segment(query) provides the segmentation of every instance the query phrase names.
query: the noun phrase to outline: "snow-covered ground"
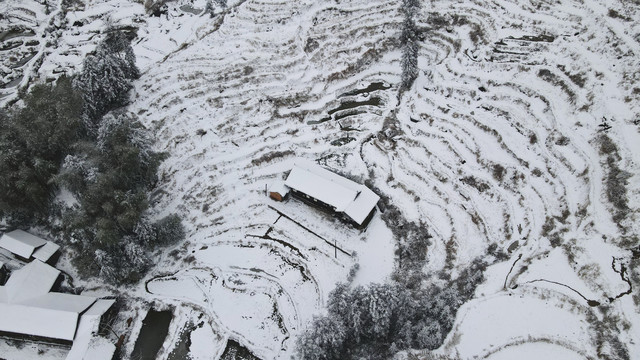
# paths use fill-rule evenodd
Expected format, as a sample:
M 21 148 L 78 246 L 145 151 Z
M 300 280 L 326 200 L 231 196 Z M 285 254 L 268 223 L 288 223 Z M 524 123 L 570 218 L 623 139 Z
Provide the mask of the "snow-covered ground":
M 623 241 L 638 233 L 640 141 L 637 122 L 640 118 L 640 9 L 633 2 L 593 0 L 583 2 L 435 1 L 424 4 L 415 19 L 422 32 L 418 60 L 419 74 L 412 88 L 398 98 L 402 56 L 398 40 L 403 17 L 399 1 L 309 1 L 253 0 L 230 1 L 212 17 L 191 9 L 205 9 L 204 1 L 169 2 L 167 13 L 157 17 L 147 15 L 142 4 L 121 0 L 93 1 L 61 15 L 53 9 L 48 15 L 38 2 L 2 2 L 14 25 L 21 21 L 40 38 L 55 40 L 55 46 L 30 47 L 39 54 L 13 73 L 25 74 L 21 84 L 77 69 L 84 55 L 93 49 L 106 25 L 138 29 L 133 45 L 143 75 L 135 84 L 130 108 L 155 135 L 157 149 L 171 154 L 161 167 L 160 182 L 153 198 L 153 210 L 159 217 L 176 211 L 183 217 L 188 231 L 187 241 L 159 255 L 157 265 L 143 284 L 130 290 L 130 295 L 140 300 L 127 348 L 129 353 L 149 302 L 178 307 L 160 356 L 167 358 L 182 328 L 204 316 L 207 325 L 191 333 L 194 359 L 209 351 L 219 355 L 230 337 L 263 359 L 290 358 L 296 338 L 315 315 L 322 314 L 324 301 L 337 282 L 346 281 L 354 264 L 361 264 L 353 280 L 356 284 L 386 281 L 393 270 L 394 237 L 378 214 L 363 232 L 293 199 L 278 204 L 266 196 L 264 187 L 283 176 L 296 157 L 308 158 L 360 181 L 369 180 L 410 220 L 426 222 L 433 238 L 425 271 L 433 275 L 443 269 L 453 277 L 494 244 L 510 258 L 489 267 L 475 298 L 460 308 L 453 330 L 437 353 L 464 358 L 598 358 L 609 351 L 599 332 L 614 331 L 633 359 L 640 356 L 638 308 L 629 294 L 610 301 L 630 288 L 621 272 L 633 255 Z M 618 227 L 612 220 L 613 206 L 606 197 L 607 159 L 599 153 L 598 137 L 605 133 L 619 148 L 618 166 L 632 175 L 627 185 L 630 214 Z M 1 102 L 15 97 L 15 88 L 8 86 Z M 388 137 L 388 123 L 396 124 L 398 131 Z M 28 51 L 26 41 L 11 51 Z M 384 85 L 369 91 L 362 91 L 376 82 Z

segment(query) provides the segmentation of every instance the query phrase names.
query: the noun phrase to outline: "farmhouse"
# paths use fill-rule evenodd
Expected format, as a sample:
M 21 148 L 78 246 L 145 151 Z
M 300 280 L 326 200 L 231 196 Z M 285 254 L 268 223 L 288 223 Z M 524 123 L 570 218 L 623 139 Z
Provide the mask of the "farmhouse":
M 59 250 L 59 246 L 51 242 L 38 237 L 21 230 L 16 230 L 3 234 L 0 240 L 0 248 L 3 248 L 9 251 L 27 261 L 34 259 L 37 259 L 45 263 L 54 261 Z
M 373 216 L 379 196 L 365 186 L 354 182 L 330 171 L 312 162 L 305 160 L 298 160 L 297 159 L 283 186 L 294 196 L 308 203 L 339 215 L 346 220 L 361 228 L 366 227 Z
M 79 324 L 98 318 L 113 305 L 114 300 L 105 300 L 87 296 L 50 292 L 60 275 L 60 271 L 40 261 L 36 260 L 13 272 L 4 286 L 0 286 L 0 335 L 15 337 L 19 337 L 71 345 L 76 337 Z

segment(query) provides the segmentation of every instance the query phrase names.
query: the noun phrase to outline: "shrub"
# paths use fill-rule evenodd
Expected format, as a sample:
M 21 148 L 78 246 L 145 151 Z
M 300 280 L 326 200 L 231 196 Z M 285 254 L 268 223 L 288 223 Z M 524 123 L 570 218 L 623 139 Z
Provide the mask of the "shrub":
M 184 239 L 185 237 L 185 232 L 184 227 L 181 220 L 179 216 L 175 214 L 171 214 L 161 219 L 154 224 L 155 236 L 155 246 L 164 246 L 175 243 Z

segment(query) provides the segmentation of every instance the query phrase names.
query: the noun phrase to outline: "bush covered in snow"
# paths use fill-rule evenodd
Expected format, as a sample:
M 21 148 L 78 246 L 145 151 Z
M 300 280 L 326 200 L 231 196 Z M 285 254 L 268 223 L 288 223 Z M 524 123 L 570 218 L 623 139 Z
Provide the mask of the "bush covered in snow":
M 360 286 L 353 288 L 340 283 L 328 298 L 328 314 L 314 319 L 312 326 L 299 338 L 297 345 L 299 355 L 302 359 L 313 360 L 350 359 L 387 359 L 397 352 L 406 349 L 434 349 L 439 347 L 452 327 L 458 308 L 472 297 L 477 285 L 484 280 L 483 272 L 486 266 L 484 262 L 477 260 L 456 279 L 444 287 L 433 285 L 424 288 L 410 289 L 400 283 L 386 284 L 372 284 L 366 287 Z

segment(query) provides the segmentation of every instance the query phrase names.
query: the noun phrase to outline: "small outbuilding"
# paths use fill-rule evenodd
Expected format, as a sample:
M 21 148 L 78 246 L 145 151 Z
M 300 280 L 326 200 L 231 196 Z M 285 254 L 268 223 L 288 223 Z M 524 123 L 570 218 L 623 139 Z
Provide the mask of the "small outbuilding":
M 282 201 L 285 199 L 289 192 L 289 188 L 286 186 L 284 181 L 280 180 L 275 182 L 274 182 L 269 189 L 269 196 L 274 200 L 278 201 Z
M 326 169 L 321 166 L 307 160 L 298 159 L 295 163 L 284 184 L 288 188 L 292 195 L 308 203 L 339 215 L 346 220 L 361 228 L 366 227 L 372 218 L 379 200 L 379 196 L 365 186 L 352 181 Z
M 54 261 L 55 260 L 59 250 L 59 246 L 52 242 L 48 241 L 22 230 L 16 230 L 3 234 L 0 238 L 0 248 L 3 248 L 23 259 L 27 261 L 34 259 L 37 259 L 45 263 Z

